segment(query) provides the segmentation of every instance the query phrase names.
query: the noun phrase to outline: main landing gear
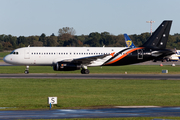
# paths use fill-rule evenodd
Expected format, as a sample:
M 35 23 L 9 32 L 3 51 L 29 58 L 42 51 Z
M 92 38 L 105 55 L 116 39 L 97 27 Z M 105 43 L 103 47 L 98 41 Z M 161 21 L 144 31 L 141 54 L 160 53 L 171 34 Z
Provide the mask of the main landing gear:
M 26 66 L 26 68 L 24 72 L 25 74 L 29 74 L 29 66 Z
M 87 66 L 82 66 L 81 74 L 89 74 L 90 72 L 88 68 L 87 70 Z
M 87 69 L 82 69 L 81 72 L 81 74 L 89 74 L 91 72 Z

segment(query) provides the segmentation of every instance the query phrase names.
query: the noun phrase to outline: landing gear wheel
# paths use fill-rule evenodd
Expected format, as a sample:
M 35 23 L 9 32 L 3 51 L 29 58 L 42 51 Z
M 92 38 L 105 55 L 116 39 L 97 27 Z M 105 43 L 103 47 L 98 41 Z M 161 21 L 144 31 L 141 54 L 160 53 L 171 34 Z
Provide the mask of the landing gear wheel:
M 81 74 L 84 74 L 85 69 L 82 69 L 81 72 Z
M 91 72 L 87 69 L 82 69 L 81 72 L 81 74 L 89 74 Z
M 29 74 L 29 71 L 27 70 L 24 71 L 25 74 Z
M 85 69 L 85 74 L 89 74 L 91 72 L 87 69 Z
M 26 68 L 24 72 L 25 74 L 29 74 L 29 66 L 26 66 Z

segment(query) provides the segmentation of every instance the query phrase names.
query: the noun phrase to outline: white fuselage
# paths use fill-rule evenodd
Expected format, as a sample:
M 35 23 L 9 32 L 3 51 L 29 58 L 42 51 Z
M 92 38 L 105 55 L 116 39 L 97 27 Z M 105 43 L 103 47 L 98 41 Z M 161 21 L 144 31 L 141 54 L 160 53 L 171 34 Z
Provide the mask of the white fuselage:
M 23 47 L 25 48 L 20 48 L 16 49 L 10 54 L 5 57 L 4 58 L 3 60 L 8 63 L 16 65 L 25 65 L 32 66 L 36 65 L 41 66 L 51 66 L 55 64 L 60 61 L 71 61 L 74 59 L 83 58 L 93 56 L 95 56 L 107 54 L 116 53 L 126 48 L 127 47 Z M 89 66 L 97 66 L 101 65 L 113 56 L 109 55 L 102 59 L 98 59 L 90 64 L 86 65 Z

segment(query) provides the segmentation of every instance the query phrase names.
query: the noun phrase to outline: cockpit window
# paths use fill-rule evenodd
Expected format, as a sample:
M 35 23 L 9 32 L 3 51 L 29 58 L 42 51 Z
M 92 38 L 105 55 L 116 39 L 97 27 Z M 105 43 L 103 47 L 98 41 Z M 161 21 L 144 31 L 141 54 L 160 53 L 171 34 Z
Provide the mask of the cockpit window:
M 9 54 L 13 54 L 14 51 L 13 51 Z
M 13 51 L 9 54 L 14 54 L 18 55 L 18 52 L 15 52 Z

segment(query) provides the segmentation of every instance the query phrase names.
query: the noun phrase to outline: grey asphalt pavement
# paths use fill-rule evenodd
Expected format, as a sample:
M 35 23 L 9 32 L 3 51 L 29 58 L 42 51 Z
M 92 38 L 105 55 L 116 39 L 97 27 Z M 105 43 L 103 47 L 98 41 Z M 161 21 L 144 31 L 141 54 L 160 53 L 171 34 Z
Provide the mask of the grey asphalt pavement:
M 161 117 L 163 116 L 180 117 L 180 107 L 159 107 L 141 108 L 134 108 L 128 107 L 130 108 L 116 108 L 98 109 L 66 109 L 48 110 L 43 110 L 17 111 L 0 111 L 0 118 L 1 120 L 14 119 L 53 119 L 72 118 L 103 118 L 122 117 Z

